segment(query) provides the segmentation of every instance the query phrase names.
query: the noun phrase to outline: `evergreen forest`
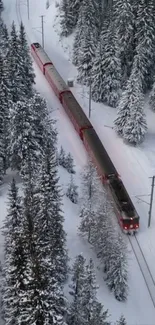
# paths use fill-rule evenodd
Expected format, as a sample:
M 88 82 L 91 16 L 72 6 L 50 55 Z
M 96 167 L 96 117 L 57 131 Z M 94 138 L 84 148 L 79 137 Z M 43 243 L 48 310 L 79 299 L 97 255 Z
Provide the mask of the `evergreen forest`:
M 62 0 L 59 11 L 61 28 L 61 37 L 67 37 L 73 33 L 74 37 L 72 59 L 73 64 L 77 67 L 78 73 L 77 81 L 82 85 L 91 86 L 91 91 L 92 99 L 96 102 L 102 103 L 116 108 L 117 115 L 114 121 L 114 128 L 117 134 L 127 143 L 135 146 L 144 141 L 147 130 L 147 125 L 145 109 L 145 96 L 149 93 L 150 98 L 149 103 L 151 109 L 155 111 L 155 0 L 150 0 Z
M 1 264 L 0 271 L 0 315 L 3 320 L 4 325 L 88 325 L 112 325 L 109 319 L 110 313 L 98 299 L 97 294 L 98 286 L 96 280 L 95 267 L 92 259 L 86 260 L 82 254 L 78 255 L 70 267 L 67 246 L 67 235 L 64 229 L 64 221 L 65 213 L 62 200 L 63 193 L 59 180 L 59 166 L 65 168 L 71 176 L 66 195 L 75 205 L 78 201 L 78 189 L 74 181 L 75 168 L 73 159 L 70 153 L 66 154 L 63 149 L 57 150 L 58 136 L 55 121 L 50 118 L 47 103 L 35 89 L 35 76 L 24 26 L 22 22 L 18 31 L 13 21 L 10 34 L 0 16 L 0 188 L 2 188 L 5 177 L 10 170 L 20 178 L 20 183 L 13 176 L 9 187 L 7 203 L 7 213 L 1 230 L 4 237 L 4 258 Z M 124 247 L 120 238 L 113 238 L 113 246 L 107 243 L 100 232 L 101 237 L 95 249 L 105 265 L 106 281 L 109 288 L 117 300 L 122 301 L 127 300 L 128 286 L 126 248 Z M 101 224 L 110 231 L 110 225 L 106 225 L 104 216 L 109 212 L 104 211 L 104 215 L 100 211 L 98 222 L 92 231 L 91 217 L 85 230 L 83 219 L 88 216 L 88 212 L 83 204 L 83 216 L 80 230 L 81 234 L 88 235 L 88 230 L 91 225 L 90 241 L 95 239 L 97 229 Z M 117 325 L 127 325 L 125 318 L 122 314 L 116 322 Z M 93 217 L 98 212 L 88 196 L 86 201 L 93 206 L 94 212 Z M 84 185 L 89 189 L 94 171 L 92 170 L 88 179 L 90 184 Z M 113 256 L 110 260 L 110 268 L 107 262 L 107 254 L 111 254 L 113 249 Z M 68 297 L 64 293 L 64 287 L 67 283 L 68 287 Z M 0 0 L 0 11 L 4 10 L 2 0 Z M 113 248 L 117 242 L 117 248 Z M 113 273 L 114 267 L 117 272 Z M 71 279 L 68 283 L 69 275 Z M 118 255 L 119 251 L 121 259 Z

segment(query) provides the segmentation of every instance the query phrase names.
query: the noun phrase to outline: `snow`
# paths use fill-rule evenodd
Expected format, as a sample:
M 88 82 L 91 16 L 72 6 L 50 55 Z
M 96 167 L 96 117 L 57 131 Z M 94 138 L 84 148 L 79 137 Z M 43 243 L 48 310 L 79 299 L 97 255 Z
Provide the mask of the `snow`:
M 151 228 L 147 230 L 148 214 L 148 204 L 150 199 L 151 181 L 150 177 L 155 173 L 155 150 L 154 146 L 155 136 L 155 114 L 148 109 L 146 104 L 146 110 L 148 122 L 148 134 L 145 141 L 140 147 L 136 148 L 125 145 L 120 138 L 117 137 L 113 129 L 113 121 L 116 115 L 116 110 L 107 106 L 98 104 L 92 102 L 91 120 L 98 134 L 120 174 L 124 183 L 127 188 L 140 216 L 140 231 L 138 238 L 146 259 L 150 267 L 152 274 L 155 279 L 155 265 L 154 261 L 155 253 L 155 242 L 154 238 L 155 218 L 155 203 L 153 206 Z M 77 229 L 79 224 L 78 211 L 78 206 L 71 203 L 69 199 L 64 196 L 65 228 L 67 235 L 69 253 L 72 263 L 75 256 L 82 252 L 84 256 L 88 259 L 92 257 L 96 267 L 97 281 L 99 285 L 98 297 L 107 309 L 108 308 L 111 315 L 110 319 L 115 322 L 123 312 L 129 325 L 153 325 L 155 318 L 155 311 L 141 272 L 133 252 L 129 244 L 129 279 L 130 293 L 127 303 L 122 303 L 118 302 L 109 291 L 103 279 L 103 274 L 100 268 L 99 262 L 88 243 L 78 235 Z M 45 48 L 47 53 L 60 73 L 64 80 L 71 78 L 75 80 L 77 73 L 76 68 L 72 65 L 70 61 L 73 36 L 71 36 L 65 41 L 61 42 L 57 33 L 59 30 L 56 2 L 51 0 L 49 9 L 46 11 L 46 0 L 30 0 L 30 21 L 27 17 L 27 0 L 4 0 L 5 9 L 3 17 L 9 28 L 14 19 L 17 27 L 22 18 L 25 27 L 29 42 L 37 41 L 42 42 L 41 35 L 41 15 L 44 15 Z M 80 173 L 87 161 L 87 155 L 81 141 L 75 131 L 58 100 L 55 96 L 36 64 L 34 63 L 36 78 L 36 89 L 46 98 L 52 118 L 57 120 L 59 146 L 62 145 L 66 152 L 71 152 L 76 166 L 76 184 L 80 186 Z M 7 190 L 13 173 L 9 174 L 0 190 L 0 205 L 1 209 L 0 220 L 0 228 L 6 214 Z M 88 115 L 88 88 L 80 86 L 76 84 L 72 89 L 74 94 L 85 111 Z M 60 166 L 60 178 L 64 193 L 71 175 Z M 148 203 L 141 202 L 135 196 L 146 195 L 140 198 Z M 2 248 L 4 238 L 0 235 L 0 243 Z M 3 259 L 3 252 L 0 248 L 0 258 Z M 64 291 L 67 292 L 67 286 Z

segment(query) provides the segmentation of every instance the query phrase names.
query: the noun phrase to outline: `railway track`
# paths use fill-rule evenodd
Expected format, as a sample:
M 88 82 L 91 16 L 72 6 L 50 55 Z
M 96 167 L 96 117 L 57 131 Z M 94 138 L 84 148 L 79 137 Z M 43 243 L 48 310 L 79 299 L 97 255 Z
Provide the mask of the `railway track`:
M 155 309 L 155 281 L 153 277 L 147 262 L 143 252 L 139 243 L 136 235 L 129 237 L 128 238 L 137 261 L 142 274 L 146 285 L 154 307 Z

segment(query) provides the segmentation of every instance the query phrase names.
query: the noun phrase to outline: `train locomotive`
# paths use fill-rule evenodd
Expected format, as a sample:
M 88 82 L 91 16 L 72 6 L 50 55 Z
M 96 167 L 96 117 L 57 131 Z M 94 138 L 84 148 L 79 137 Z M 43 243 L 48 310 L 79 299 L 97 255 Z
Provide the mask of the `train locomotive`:
M 31 46 L 31 53 L 34 59 L 37 63 L 48 82 L 55 94 L 58 98 L 80 137 L 95 166 L 103 184 L 107 187 L 108 192 L 113 201 L 113 206 L 121 228 L 125 233 L 132 234 L 138 231 L 139 227 L 139 217 L 121 179 L 110 158 L 92 125 L 79 104 L 67 85 L 60 75 L 56 69 L 48 56 L 42 47 L 39 43 L 32 43 Z

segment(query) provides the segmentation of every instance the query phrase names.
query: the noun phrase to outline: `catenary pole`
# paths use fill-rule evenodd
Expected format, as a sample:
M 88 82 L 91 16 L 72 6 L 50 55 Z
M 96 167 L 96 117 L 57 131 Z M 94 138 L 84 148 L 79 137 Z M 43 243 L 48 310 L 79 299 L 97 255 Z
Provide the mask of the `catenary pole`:
M 151 190 L 150 203 L 149 211 L 148 215 L 149 213 L 148 223 L 148 227 L 150 227 L 151 221 L 152 212 L 153 198 L 154 190 L 155 180 L 155 176 L 152 176 L 154 177 L 150 177 L 152 178 Z
M 29 21 L 30 15 L 30 11 L 29 8 L 30 10 L 29 4 L 29 0 L 27 0 L 27 7 L 28 19 Z
M 43 20 L 44 16 L 45 15 L 41 15 L 41 22 L 42 36 L 42 46 L 44 49 L 44 18 Z
M 91 80 L 90 80 L 89 93 L 89 119 L 91 115 Z

